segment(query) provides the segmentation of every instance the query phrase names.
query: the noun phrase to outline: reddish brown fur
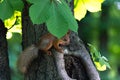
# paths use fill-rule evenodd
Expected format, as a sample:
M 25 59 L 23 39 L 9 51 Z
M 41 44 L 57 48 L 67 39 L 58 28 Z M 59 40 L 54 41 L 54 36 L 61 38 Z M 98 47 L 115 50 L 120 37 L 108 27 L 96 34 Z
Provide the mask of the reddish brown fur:
M 51 54 L 51 51 L 49 51 L 52 46 L 54 46 L 55 49 L 60 52 L 63 53 L 63 51 L 61 47 L 59 46 L 62 45 L 68 45 L 70 41 L 69 36 L 70 32 L 68 32 L 65 36 L 60 39 L 56 38 L 56 37 L 49 33 L 46 34 L 41 37 L 37 45 L 37 47 L 41 50 L 45 51 L 47 54 Z
M 63 51 L 62 47 L 59 46 L 62 45 L 68 45 L 70 41 L 69 36 L 70 33 L 68 32 L 65 36 L 60 39 L 58 39 L 54 36 L 52 34 L 48 33 L 42 36 L 39 41 L 36 45 L 32 45 L 25 49 L 20 55 L 18 60 L 18 64 L 17 62 L 19 70 L 23 73 L 26 73 L 27 71 L 27 69 L 32 60 L 36 58 L 38 55 L 38 50 L 42 50 L 46 53 L 50 55 L 51 55 L 51 51 L 49 51 L 52 46 L 59 52 L 63 53 Z

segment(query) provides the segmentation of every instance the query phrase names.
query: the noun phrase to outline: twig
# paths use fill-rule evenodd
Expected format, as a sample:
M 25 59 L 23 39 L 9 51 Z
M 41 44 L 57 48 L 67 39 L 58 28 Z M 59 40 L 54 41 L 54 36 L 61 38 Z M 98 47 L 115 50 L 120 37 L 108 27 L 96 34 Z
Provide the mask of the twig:
M 9 30 L 14 27 L 15 24 L 16 26 L 17 20 L 19 16 L 16 16 L 16 19 L 14 23 L 8 30 Z

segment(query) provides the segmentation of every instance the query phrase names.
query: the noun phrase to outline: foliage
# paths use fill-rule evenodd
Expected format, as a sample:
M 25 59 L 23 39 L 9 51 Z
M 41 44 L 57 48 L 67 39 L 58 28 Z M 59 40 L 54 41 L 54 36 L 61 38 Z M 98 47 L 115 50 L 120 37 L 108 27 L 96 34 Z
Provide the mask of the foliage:
M 13 36 L 12 35 L 13 32 L 20 33 L 20 35 L 22 31 L 21 30 L 21 12 L 17 11 L 16 10 L 11 18 L 7 19 L 4 21 L 5 25 L 5 26 L 8 30 L 7 35 L 7 39 L 9 39 Z
M 1 4 L 3 0 L 0 0 L 0 2 Z
M 83 17 L 84 18 L 87 12 L 87 10 L 91 12 L 97 12 L 101 10 L 101 2 L 102 4 L 104 0 L 74 0 L 74 15 L 76 19 L 80 21 Z
M 94 45 L 88 44 L 91 49 L 91 55 L 94 62 L 97 67 L 97 68 L 99 71 L 103 71 L 107 69 L 105 68 L 108 67 L 110 69 L 111 68 L 108 62 L 108 59 L 106 57 L 102 56 L 101 56 L 100 52 L 93 46 Z
M 99 11 L 101 8 L 100 9 L 101 5 L 101 2 L 102 4 L 103 0 L 95 0 L 97 1 L 92 0 L 75 0 L 74 4 L 75 6 L 74 13 L 75 11 L 75 18 L 73 17 L 72 13 L 69 7 L 68 8 L 68 4 L 64 1 L 66 0 L 26 0 L 32 4 L 32 5 L 29 10 L 30 15 L 31 19 L 35 25 L 36 24 L 46 23 L 48 30 L 48 31 L 54 35 L 59 38 L 65 35 L 68 30 L 71 30 L 77 32 L 78 28 L 78 27 L 77 23 L 75 19 L 76 18 L 77 19 L 79 20 L 83 18 L 86 13 L 86 12 L 85 5 L 87 9 L 87 10 L 93 12 Z M 2 2 L 1 0 L 0 7 L 0 12 L 3 12 L 0 14 L 0 18 L 3 20 L 10 18 L 13 14 L 15 10 L 21 11 L 23 7 L 23 2 L 20 0 L 3 0 Z M 80 2 L 84 1 L 85 4 L 84 4 Z M 67 1 L 70 2 L 70 1 L 71 0 Z M 76 15 L 77 12 L 77 17 Z M 4 16 L 5 15 L 7 16 Z
M 13 15 L 15 10 L 20 11 L 22 10 L 23 6 L 23 2 L 20 0 L 5 0 L 1 2 L 0 5 L 0 20 L 1 18 L 4 22 L 4 20 L 9 18 Z
M 65 35 L 66 33 L 69 29 L 74 31 L 77 32 L 78 25 L 77 24 L 77 23 L 74 18 L 70 10 L 70 9 L 64 0 L 43 0 L 45 1 L 41 0 L 34 1 L 32 0 L 27 0 L 32 3 L 34 4 L 30 7 L 30 14 L 31 20 L 32 20 L 34 24 L 40 24 L 44 22 L 45 23 L 46 23 L 48 30 L 53 34 L 59 38 Z

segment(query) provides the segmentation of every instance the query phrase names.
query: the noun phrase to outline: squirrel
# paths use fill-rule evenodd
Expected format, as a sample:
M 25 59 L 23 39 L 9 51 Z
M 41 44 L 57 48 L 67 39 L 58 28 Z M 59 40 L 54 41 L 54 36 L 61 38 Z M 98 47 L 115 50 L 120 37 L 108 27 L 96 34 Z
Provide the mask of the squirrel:
M 63 50 L 61 46 L 64 46 L 69 44 L 70 42 L 70 37 L 69 39 L 70 31 L 68 31 L 63 37 L 59 39 L 51 34 L 52 33 L 48 33 L 42 36 L 39 41 L 35 44 L 33 44 L 24 50 L 20 55 L 17 62 L 17 66 L 19 70 L 23 73 L 26 73 L 27 71 L 27 69 L 30 64 L 34 59 L 38 57 L 38 51 L 41 50 L 48 54 L 49 55 L 51 55 L 51 51 L 50 50 L 53 46 L 58 52 L 63 53 Z

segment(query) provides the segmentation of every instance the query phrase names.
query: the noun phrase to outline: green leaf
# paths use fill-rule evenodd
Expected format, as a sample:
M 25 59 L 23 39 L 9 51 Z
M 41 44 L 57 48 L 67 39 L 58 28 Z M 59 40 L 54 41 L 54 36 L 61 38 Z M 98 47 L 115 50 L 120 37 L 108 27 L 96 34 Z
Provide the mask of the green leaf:
M 42 1 L 44 0 L 38 0 L 40 1 L 36 0 L 36 1 L 31 0 L 27 0 L 32 3 L 33 3 L 31 7 L 30 6 L 30 11 L 29 11 L 31 19 L 34 24 L 40 24 L 45 22 L 47 25 L 47 27 L 50 33 L 51 33 L 57 37 L 59 38 L 63 36 L 67 33 L 68 30 L 71 30 L 77 32 L 78 26 L 76 21 L 70 9 L 67 4 L 68 3 L 66 3 L 62 0 L 53 0 L 55 1 L 46 0 Z
M 11 8 L 9 3 L 5 0 L 1 3 L 0 4 L 0 19 L 4 20 L 3 21 L 8 18 L 12 16 L 14 12 L 15 11 Z
M 61 4 L 58 4 L 58 9 L 60 13 L 66 20 L 70 30 L 75 31 L 73 32 L 77 32 L 78 28 L 78 26 L 77 22 L 74 17 L 69 7 L 66 3 L 67 2 L 65 2 L 62 0 L 61 0 Z
M 92 58 L 97 67 L 98 70 L 102 71 L 106 70 L 106 66 L 107 67 L 110 69 L 111 68 L 108 62 L 107 63 L 108 59 L 106 57 L 102 56 L 101 55 L 99 51 L 97 51 L 97 50 L 93 45 L 89 44 L 88 43 L 89 47 L 90 45 Z M 98 61 L 97 62 L 97 60 L 98 60 Z
M 36 3 L 40 1 L 41 0 L 26 0 L 31 3 Z
M 68 30 L 68 25 L 66 20 L 63 16 L 63 15 L 60 14 L 58 7 L 58 5 L 55 5 L 53 2 L 51 8 L 51 14 L 50 12 L 51 16 L 49 20 L 48 19 L 46 23 L 47 25 L 48 30 L 54 35 L 59 38 L 60 38 L 65 35 Z
M 101 58 L 99 61 L 101 65 L 106 65 L 110 70 L 111 68 L 108 62 L 105 61 Z
M 110 70 L 111 68 L 111 67 L 109 63 L 107 62 L 105 62 L 105 64 Z
M 102 57 L 101 56 L 100 52 L 93 46 L 94 45 L 88 44 L 91 48 L 92 49 L 91 52 L 94 53 L 95 56 L 94 57 L 98 58 Z
M 21 11 L 23 7 L 23 4 L 21 0 L 5 0 L 1 3 L 0 4 L 0 18 L 4 21 L 6 19 L 10 18 L 13 14 L 15 10 L 17 10 Z
M 12 8 L 13 6 L 13 9 L 18 11 L 22 11 L 24 5 L 23 4 L 22 0 L 8 0 L 11 6 Z
M 90 52 L 91 56 L 93 60 L 94 62 L 96 58 L 95 59 L 94 53 Z
M 51 4 L 50 1 L 51 0 L 39 0 L 39 2 L 37 2 L 31 6 L 29 11 L 30 15 L 30 17 L 33 23 L 36 24 L 40 24 L 46 22 L 46 21 L 50 16 L 49 15 L 50 11 L 49 13 L 51 5 L 49 4 Z M 33 0 L 28 0 L 31 1 Z
M 73 31 L 77 32 L 78 26 L 76 21 L 72 14 L 71 10 L 70 9 L 66 3 L 62 0 L 61 1 L 57 1 L 52 3 L 52 6 L 50 12 L 51 10 L 50 15 L 51 13 L 50 18 L 47 22 L 46 21 L 48 29 L 51 33 L 59 38 L 65 35 L 66 33 L 69 29 Z
M 101 58 L 100 57 L 99 61 L 102 66 L 105 64 L 105 61 Z
M 108 61 L 108 59 L 106 57 L 102 56 L 101 58 L 106 61 Z
M 96 12 L 101 11 L 101 5 L 104 0 L 74 0 L 74 15 L 76 19 L 80 21 L 81 19 L 85 17 L 87 10 L 91 12 Z

